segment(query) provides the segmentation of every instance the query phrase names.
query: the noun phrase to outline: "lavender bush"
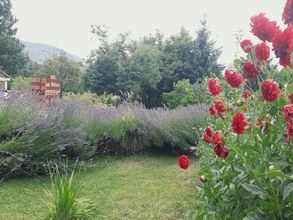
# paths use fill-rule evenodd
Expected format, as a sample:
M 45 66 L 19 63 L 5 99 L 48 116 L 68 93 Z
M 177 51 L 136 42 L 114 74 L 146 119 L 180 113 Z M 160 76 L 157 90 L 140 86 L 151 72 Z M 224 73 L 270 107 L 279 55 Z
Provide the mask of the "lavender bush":
M 201 127 L 202 123 L 208 112 L 207 105 L 191 105 L 187 107 L 181 107 L 171 110 L 167 108 L 147 109 L 141 104 L 137 102 L 123 102 L 116 107 L 99 107 L 74 100 L 57 100 L 49 105 L 38 99 L 36 94 L 16 94 L 10 96 L 8 100 L 0 99 L 0 118 L 2 122 L 0 129 L 0 180 L 10 176 L 25 174 L 34 175 L 47 173 L 48 164 L 57 163 L 60 168 L 65 158 L 88 160 L 100 155 L 119 154 L 131 154 L 152 148 L 165 148 L 170 151 L 179 150 L 188 150 L 193 143 L 196 129 L 192 127 Z

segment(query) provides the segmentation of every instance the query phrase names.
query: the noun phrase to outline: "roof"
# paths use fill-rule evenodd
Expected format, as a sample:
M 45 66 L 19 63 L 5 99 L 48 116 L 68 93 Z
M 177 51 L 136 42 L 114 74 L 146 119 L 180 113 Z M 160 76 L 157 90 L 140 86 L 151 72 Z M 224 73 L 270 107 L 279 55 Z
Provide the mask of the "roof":
M 4 72 L 5 71 L 0 70 L 0 77 L 3 76 L 3 78 L 10 78 L 10 80 L 15 80 L 13 78 Z

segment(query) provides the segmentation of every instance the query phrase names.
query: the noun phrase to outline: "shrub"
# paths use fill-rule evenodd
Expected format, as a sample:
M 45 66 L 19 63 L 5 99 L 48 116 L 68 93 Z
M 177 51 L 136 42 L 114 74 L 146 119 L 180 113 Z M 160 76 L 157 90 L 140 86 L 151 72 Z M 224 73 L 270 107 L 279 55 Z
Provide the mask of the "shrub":
M 279 71 L 270 65 L 270 61 L 267 57 L 270 50 L 266 50 L 267 44 L 256 47 L 252 44 L 252 49 L 247 51 L 246 65 L 242 66 L 241 72 L 232 75 L 231 71 L 225 75 L 226 85 L 231 86 L 234 80 L 239 81 L 239 77 L 246 79 L 241 86 L 234 88 L 230 87 L 230 99 L 224 93 L 214 94 L 214 102 L 210 109 L 211 116 L 205 121 L 205 129 L 201 130 L 203 141 L 199 144 L 198 149 L 201 156 L 200 161 L 201 170 L 198 174 L 202 183 L 198 187 L 201 201 L 204 201 L 203 210 L 194 213 L 193 219 L 293 219 L 293 205 L 292 193 L 293 189 L 292 140 L 292 122 L 293 102 L 292 67 L 290 54 L 292 50 L 293 30 L 291 25 L 282 32 L 275 22 L 271 21 L 262 13 L 251 18 L 252 33 L 264 41 L 271 42 L 280 64 L 284 68 Z M 289 5 L 293 2 L 288 0 L 284 11 L 291 14 Z M 241 46 L 245 49 L 245 43 L 251 42 L 247 40 L 242 42 Z M 261 48 L 266 49 L 258 54 Z M 251 82 L 254 87 L 250 88 Z M 265 55 L 260 58 L 260 54 Z

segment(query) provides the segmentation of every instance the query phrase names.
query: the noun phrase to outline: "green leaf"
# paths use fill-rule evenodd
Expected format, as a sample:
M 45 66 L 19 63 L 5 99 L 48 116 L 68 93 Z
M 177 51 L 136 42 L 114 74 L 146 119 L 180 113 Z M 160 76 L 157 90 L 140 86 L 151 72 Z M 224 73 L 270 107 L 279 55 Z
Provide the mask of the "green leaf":
M 278 112 L 278 108 L 276 106 L 272 105 L 269 111 L 270 115 L 273 116 Z
M 285 174 L 281 171 L 279 170 L 275 170 L 277 171 L 267 172 L 266 175 L 270 177 L 274 177 L 278 176 L 284 178 L 285 179 L 289 179 L 293 180 L 293 178 L 292 177 Z
M 264 138 L 262 144 L 263 147 L 266 148 L 269 142 L 271 136 L 269 132 Z
M 204 187 L 204 195 L 206 195 L 209 200 L 213 199 L 211 198 L 212 196 L 210 190 L 210 188 L 205 186 Z
M 283 200 L 285 200 L 293 190 L 293 183 L 288 183 L 290 184 L 286 185 L 285 189 L 284 187 L 283 196 Z
M 279 107 L 281 107 L 288 104 L 287 101 L 281 98 L 280 100 L 279 98 Z
M 254 195 L 265 196 L 266 196 L 265 192 L 258 186 L 253 184 L 241 184 L 246 190 Z
M 240 143 L 239 148 L 246 151 L 248 151 L 246 152 L 253 151 L 259 153 L 260 153 L 260 151 L 258 147 L 257 146 L 245 145 L 241 145 Z
M 260 200 L 259 203 L 264 209 L 267 209 L 277 211 L 279 210 L 278 206 L 276 204 L 267 202 L 267 201 Z

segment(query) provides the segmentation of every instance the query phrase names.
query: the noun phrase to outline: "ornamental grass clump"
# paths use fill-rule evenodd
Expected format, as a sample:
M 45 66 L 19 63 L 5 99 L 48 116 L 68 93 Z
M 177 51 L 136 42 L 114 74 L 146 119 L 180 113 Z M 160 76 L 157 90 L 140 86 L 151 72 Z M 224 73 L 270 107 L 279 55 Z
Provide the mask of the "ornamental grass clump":
M 293 84 L 292 75 L 293 23 L 292 0 L 287 0 L 282 19 L 289 26 L 282 30 L 278 25 L 276 21 L 272 21 L 263 13 L 253 16 L 250 21 L 251 33 L 259 39 L 255 45 L 250 39 L 243 40 L 240 45 L 247 56 L 234 61 L 234 68 L 225 71 L 225 81 L 221 81 L 221 84 L 217 83 L 218 79 L 211 79 L 208 88 L 215 103 L 209 109 L 210 115 L 205 122 L 205 125 L 201 132 L 203 141 L 199 142 L 198 149 L 201 170 L 198 175 L 200 181 L 198 187 L 200 200 L 203 201 L 202 210 L 193 211 L 193 219 L 243 219 L 247 220 L 254 219 L 293 219 L 293 150 L 292 146 L 293 128 Z M 227 84 L 231 87 L 229 97 L 223 93 L 221 87 Z M 281 68 L 276 69 L 272 62 L 272 58 L 276 58 Z
M 92 219 L 93 212 L 95 208 L 94 204 L 90 204 L 88 200 L 79 197 L 82 187 L 77 184 L 75 179 L 76 177 L 74 169 L 71 173 L 66 172 L 61 174 L 57 164 L 54 173 L 50 173 L 51 179 L 51 190 L 44 190 L 49 200 L 52 200 L 48 204 L 49 209 L 49 213 L 46 218 L 52 220 L 88 220 Z

